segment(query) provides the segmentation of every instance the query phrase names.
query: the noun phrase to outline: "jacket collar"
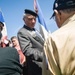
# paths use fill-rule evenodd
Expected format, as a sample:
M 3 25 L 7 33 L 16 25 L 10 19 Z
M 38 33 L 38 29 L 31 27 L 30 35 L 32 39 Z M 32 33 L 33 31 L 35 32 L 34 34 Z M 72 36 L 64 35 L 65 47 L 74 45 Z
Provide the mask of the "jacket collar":
M 35 28 L 31 28 L 25 25 L 24 24 L 24 28 L 26 28 L 26 29 L 31 31 L 35 31 Z

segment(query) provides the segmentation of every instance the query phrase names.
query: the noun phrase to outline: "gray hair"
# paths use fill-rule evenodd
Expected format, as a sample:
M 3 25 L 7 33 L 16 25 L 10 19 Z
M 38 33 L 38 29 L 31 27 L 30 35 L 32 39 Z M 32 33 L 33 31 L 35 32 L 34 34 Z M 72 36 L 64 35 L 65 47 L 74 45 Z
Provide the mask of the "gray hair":
M 23 16 L 23 20 L 28 16 L 31 14 L 24 14 Z
M 23 14 L 23 20 L 26 16 L 26 14 Z

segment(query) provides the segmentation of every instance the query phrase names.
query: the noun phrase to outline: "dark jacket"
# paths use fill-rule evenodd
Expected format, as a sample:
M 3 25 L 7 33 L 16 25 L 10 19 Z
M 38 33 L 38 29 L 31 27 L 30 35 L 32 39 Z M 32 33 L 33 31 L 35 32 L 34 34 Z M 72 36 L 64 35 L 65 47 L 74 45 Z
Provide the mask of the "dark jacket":
M 20 65 L 19 56 L 19 55 L 16 49 L 14 48 L 6 47 L 8 48 L 1 48 L 0 46 L 0 75 L 20 75 L 22 72 L 22 66 Z
M 34 27 L 33 29 L 31 29 L 28 27 L 24 25 L 24 27 L 20 29 L 18 33 L 18 37 L 21 48 L 23 52 L 27 58 L 27 63 L 28 71 L 29 75 L 42 75 L 42 65 L 43 51 L 43 46 L 44 42 L 41 37 L 37 36 L 35 32 L 35 31 Z

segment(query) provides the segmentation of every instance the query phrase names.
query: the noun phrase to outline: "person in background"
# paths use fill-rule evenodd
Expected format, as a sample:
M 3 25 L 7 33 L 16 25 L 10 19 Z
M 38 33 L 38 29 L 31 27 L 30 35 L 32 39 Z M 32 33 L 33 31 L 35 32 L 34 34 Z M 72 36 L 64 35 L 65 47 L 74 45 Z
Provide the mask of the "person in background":
M 20 63 L 23 64 L 24 64 L 26 59 L 25 58 L 24 54 L 23 54 L 19 44 L 18 40 L 16 36 L 12 36 L 11 39 L 12 44 L 14 48 L 16 48 L 18 52 L 20 55 L 20 61 L 21 59 Z
M 12 44 L 13 46 L 12 47 L 16 48 L 20 56 L 20 62 L 23 66 L 23 75 L 27 75 L 27 72 L 25 64 L 26 62 L 26 58 L 23 53 L 20 47 L 18 40 L 16 36 L 12 36 L 11 39 Z
M 43 71 L 43 75 L 47 75 L 48 74 L 44 74 L 47 72 L 51 73 L 49 72 L 53 73 L 48 75 L 74 75 L 75 75 L 75 32 L 74 34 L 75 30 L 75 0 L 55 0 L 53 7 L 54 12 L 51 18 L 52 18 L 54 17 L 58 27 L 60 28 L 54 32 L 50 35 L 49 36 L 47 40 L 45 42 L 44 46 L 45 56 L 48 60 L 47 65 L 45 68 L 47 69 Z M 46 64 L 45 61 L 44 63 Z M 45 66 L 44 64 L 43 66 Z
M 42 75 L 42 66 L 43 52 L 43 48 L 44 42 L 41 36 L 40 36 L 36 34 L 37 30 L 34 28 L 36 23 L 36 17 L 38 16 L 34 11 L 27 9 L 25 9 L 25 14 L 24 12 L 23 20 L 25 24 L 24 25 L 18 32 L 18 34 L 17 34 L 21 49 L 22 49 L 23 53 L 26 57 L 26 64 L 28 71 L 28 75 Z
M 3 29 L 4 25 L 0 20 L 0 33 Z
M 2 46 L 1 41 L 2 43 L 2 32 L 4 25 L 0 20 L 0 48 Z
M 4 42 L 6 43 L 6 47 L 9 47 L 7 46 L 12 47 L 12 44 L 10 40 L 8 39 L 6 40 L 7 42 L 8 43 Z
M 3 28 L 4 25 L 1 21 L 0 24 L 0 75 L 21 75 L 22 73 L 22 64 L 21 66 L 20 62 L 19 58 L 20 60 L 19 55 L 16 49 L 11 47 L 7 47 L 3 48 L 1 46 L 1 42 L 2 38 L 1 40 L 2 36 L 2 33 L 1 32 Z M 2 27 L 2 25 L 3 25 L 3 26 Z
M 5 39 L 1 41 L 1 47 L 4 47 L 2 48 L 7 47 L 12 47 L 12 44 L 10 40 L 9 39 Z
M 4 47 L 2 48 L 9 46 L 11 47 L 12 45 L 9 39 L 3 39 L 2 37 L 1 42 L 1 47 Z M 2 32 L 4 25 L 0 20 L 0 28 Z
M 1 35 L 0 36 L 2 36 L 2 32 L 4 25 L 0 20 L 0 31 Z M 1 48 L 3 45 L 2 44 L 2 40 L 1 39 L 0 43 Z M 2 37 L 0 38 L 2 39 Z

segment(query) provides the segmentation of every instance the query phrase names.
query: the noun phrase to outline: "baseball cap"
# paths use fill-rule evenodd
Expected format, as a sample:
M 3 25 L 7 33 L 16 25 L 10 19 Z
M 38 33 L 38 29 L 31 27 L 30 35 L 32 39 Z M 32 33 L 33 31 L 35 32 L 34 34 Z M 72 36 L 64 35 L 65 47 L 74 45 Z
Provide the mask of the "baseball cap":
M 55 0 L 53 7 L 53 10 L 56 10 L 54 9 L 58 10 L 62 10 L 71 8 L 75 8 L 75 0 Z M 53 15 L 52 14 L 51 19 L 55 14 L 54 12 Z

